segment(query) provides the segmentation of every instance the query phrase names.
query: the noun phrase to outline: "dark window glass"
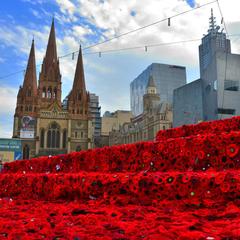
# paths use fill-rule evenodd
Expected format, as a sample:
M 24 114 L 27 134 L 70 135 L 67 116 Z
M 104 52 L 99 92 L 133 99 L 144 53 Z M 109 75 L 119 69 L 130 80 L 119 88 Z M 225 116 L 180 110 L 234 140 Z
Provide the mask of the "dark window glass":
M 23 159 L 29 159 L 29 157 L 30 149 L 28 145 L 25 145 L 23 149 Z
M 67 134 L 66 128 L 63 132 L 63 148 L 66 148 Z
M 233 91 L 239 91 L 239 81 L 229 80 L 225 80 L 224 83 L 224 90 Z
M 235 109 L 230 109 L 218 108 L 218 114 L 226 114 L 235 115 Z
M 59 129 L 56 133 L 56 148 L 59 148 L 60 146 L 60 134 Z
M 51 144 L 51 130 L 48 130 L 47 135 L 47 147 L 50 148 Z
M 47 147 L 50 148 L 59 148 L 60 146 L 60 132 L 58 124 L 55 122 L 51 124 L 47 134 Z
M 44 129 L 41 130 L 40 139 L 40 147 L 43 148 L 44 148 L 44 137 L 45 133 L 44 135 Z

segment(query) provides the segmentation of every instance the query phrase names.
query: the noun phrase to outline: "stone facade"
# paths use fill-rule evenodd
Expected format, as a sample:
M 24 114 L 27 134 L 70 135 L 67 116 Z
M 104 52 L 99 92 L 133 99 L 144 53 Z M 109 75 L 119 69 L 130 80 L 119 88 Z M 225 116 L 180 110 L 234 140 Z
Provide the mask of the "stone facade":
M 92 130 L 91 115 L 89 109 L 89 93 L 86 91 L 82 56 L 82 52 L 80 47 L 77 63 L 73 85 L 72 89 L 67 97 L 67 101 L 65 106 L 61 103 L 62 88 L 61 75 L 58 61 L 55 33 L 54 21 L 53 19 L 46 52 L 39 77 L 38 86 L 37 83 L 35 58 L 34 41 L 32 43 L 30 54 L 23 84 L 20 88 L 18 93 L 15 113 L 14 117 L 13 138 L 18 138 L 22 140 L 23 152 L 23 158 L 30 158 L 35 156 L 48 155 L 52 155 L 87 149 L 92 147 Z
M 142 141 L 152 141 L 155 139 L 156 135 L 159 130 L 164 130 L 172 127 L 172 108 L 171 104 L 164 102 L 160 102 L 160 96 L 157 92 L 157 89 L 154 82 L 152 76 L 150 76 L 147 87 L 146 92 L 143 97 L 143 113 L 131 119 L 131 122 L 127 122 L 122 125 L 119 130 L 112 130 L 109 134 L 109 146 L 114 145 L 132 143 Z

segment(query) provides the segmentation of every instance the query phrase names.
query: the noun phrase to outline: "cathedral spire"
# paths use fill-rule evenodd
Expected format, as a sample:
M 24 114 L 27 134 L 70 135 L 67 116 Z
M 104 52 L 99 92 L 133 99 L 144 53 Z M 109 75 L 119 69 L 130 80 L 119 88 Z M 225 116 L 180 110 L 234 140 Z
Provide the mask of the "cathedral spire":
M 46 53 L 45 60 L 46 69 L 54 63 L 57 63 L 58 59 L 57 58 L 57 53 L 56 40 L 55 33 L 54 18 L 53 18 L 49 37 L 48 42 Z
M 24 79 L 23 88 L 24 89 L 30 89 L 32 91 L 33 95 L 36 95 L 37 93 L 37 83 L 36 70 L 35 53 L 34 44 L 34 40 L 32 40 L 32 43 L 30 52 L 27 66 Z
M 83 66 L 82 51 L 81 46 L 80 46 L 78 58 L 77 63 L 75 74 L 73 85 L 72 91 L 80 91 L 83 95 L 86 91 L 85 84 L 84 70 Z

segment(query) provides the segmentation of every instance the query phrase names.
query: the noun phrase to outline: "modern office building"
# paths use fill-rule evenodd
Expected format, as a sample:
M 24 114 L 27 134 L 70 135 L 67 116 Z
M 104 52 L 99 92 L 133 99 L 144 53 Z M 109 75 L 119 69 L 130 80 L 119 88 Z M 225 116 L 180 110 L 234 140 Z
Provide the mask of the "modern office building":
M 227 118 L 236 115 L 240 115 L 240 90 L 239 86 L 240 76 L 240 54 L 231 54 L 231 43 L 222 29 L 220 32 L 220 27 L 216 25 L 216 21 L 212 11 L 211 12 L 210 23 L 208 33 L 202 38 L 202 42 L 199 47 L 200 79 L 197 80 L 177 89 L 174 91 L 173 112 L 174 117 L 173 122 L 174 127 L 179 126 L 184 124 L 195 123 L 202 121 Z
M 223 28 L 220 32 L 220 26 L 216 26 L 216 19 L 213 14 L 213 10 L 211 8 L 211 16 L 209 20 L 209 25 L 208 34 L 207 34 L 203 36 L 201 45 L 199 47 L 199 54 L 200 74 L 201 78 L 202 76 L 207 69 L 211 63 L 214 56 L 216 52 L 220 52 L 231 53 L 231 44 L 229 39 L 227 39 L 226 35 L 227 34 L 223 32 Z
M 96 94 L 90 93 L 90 101 L 89 105 L 90 111 L 92 117 L 93 133 L 93 137 L 94 147 L 98 147 L 99 145 L 100 138 L 101 134 L 101 111 L 100 113 L 101 108 L 99 105 L 99 98 Z
M 161 102 L 166 102 L 172 104 L 173 102 L 173 90 L 177 88 L 186 84 L 186 68 L 182 66 L 170 65 L 157 63 L 153 63 L 145 69 L 138 77 L 131 82 L 130 87 L 130 92 L 131 110 L 134 116 L 140 115 L 143 111 L 143 96 L 146 92 L 146 89 L 149 77 L 152 76 L 154 79 L 157 88 L 157 92 L 161 97 Z

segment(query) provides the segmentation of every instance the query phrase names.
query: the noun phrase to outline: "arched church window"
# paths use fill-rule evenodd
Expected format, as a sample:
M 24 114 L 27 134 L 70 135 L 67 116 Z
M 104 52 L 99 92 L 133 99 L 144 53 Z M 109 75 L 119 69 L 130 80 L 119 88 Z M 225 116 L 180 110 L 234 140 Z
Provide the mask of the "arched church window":
M 44 148 L 44 144 L 45 130 L 43 129 L 41 129 L 40 138 L 40 147 L 43 148 Z
M 47 98 L 52 98 L 52 89 L 53 88 L 49 87 L 47 93 Z
M 57 88 L 55 86 L 53 93 L 53 98 L 56 98 L 57 96 Z
M 29 88 L 27 91 L 27 96 L 30 97 L 31 97 L 31 90 Z
M 62 142 L 63 146 L 61 147 L 66 148 L 67 142 L 67 131 L 65 128 L 63 131 L 63 141 Z
M 30 104 L 29 109 L 30 113 L 32 110 L 32 106 Z
M 81 93 L 78 93 L 77 98 L 79 100 L 81 100 Z
M 23 159 L 29 159 L 29 157 L 30 149 L 28 145 L 26 144 L 23 148 Z
M 53 123 L 49 126 L 49 128 L 47 134 L 47 147 L 50 148 L 59 148 L 60 146 L 60 129 L 59 125 L 55 122 Z
M 42 98 L 46 98 L 46 89 L 47 88 L 43 87 L 42 94 Z

